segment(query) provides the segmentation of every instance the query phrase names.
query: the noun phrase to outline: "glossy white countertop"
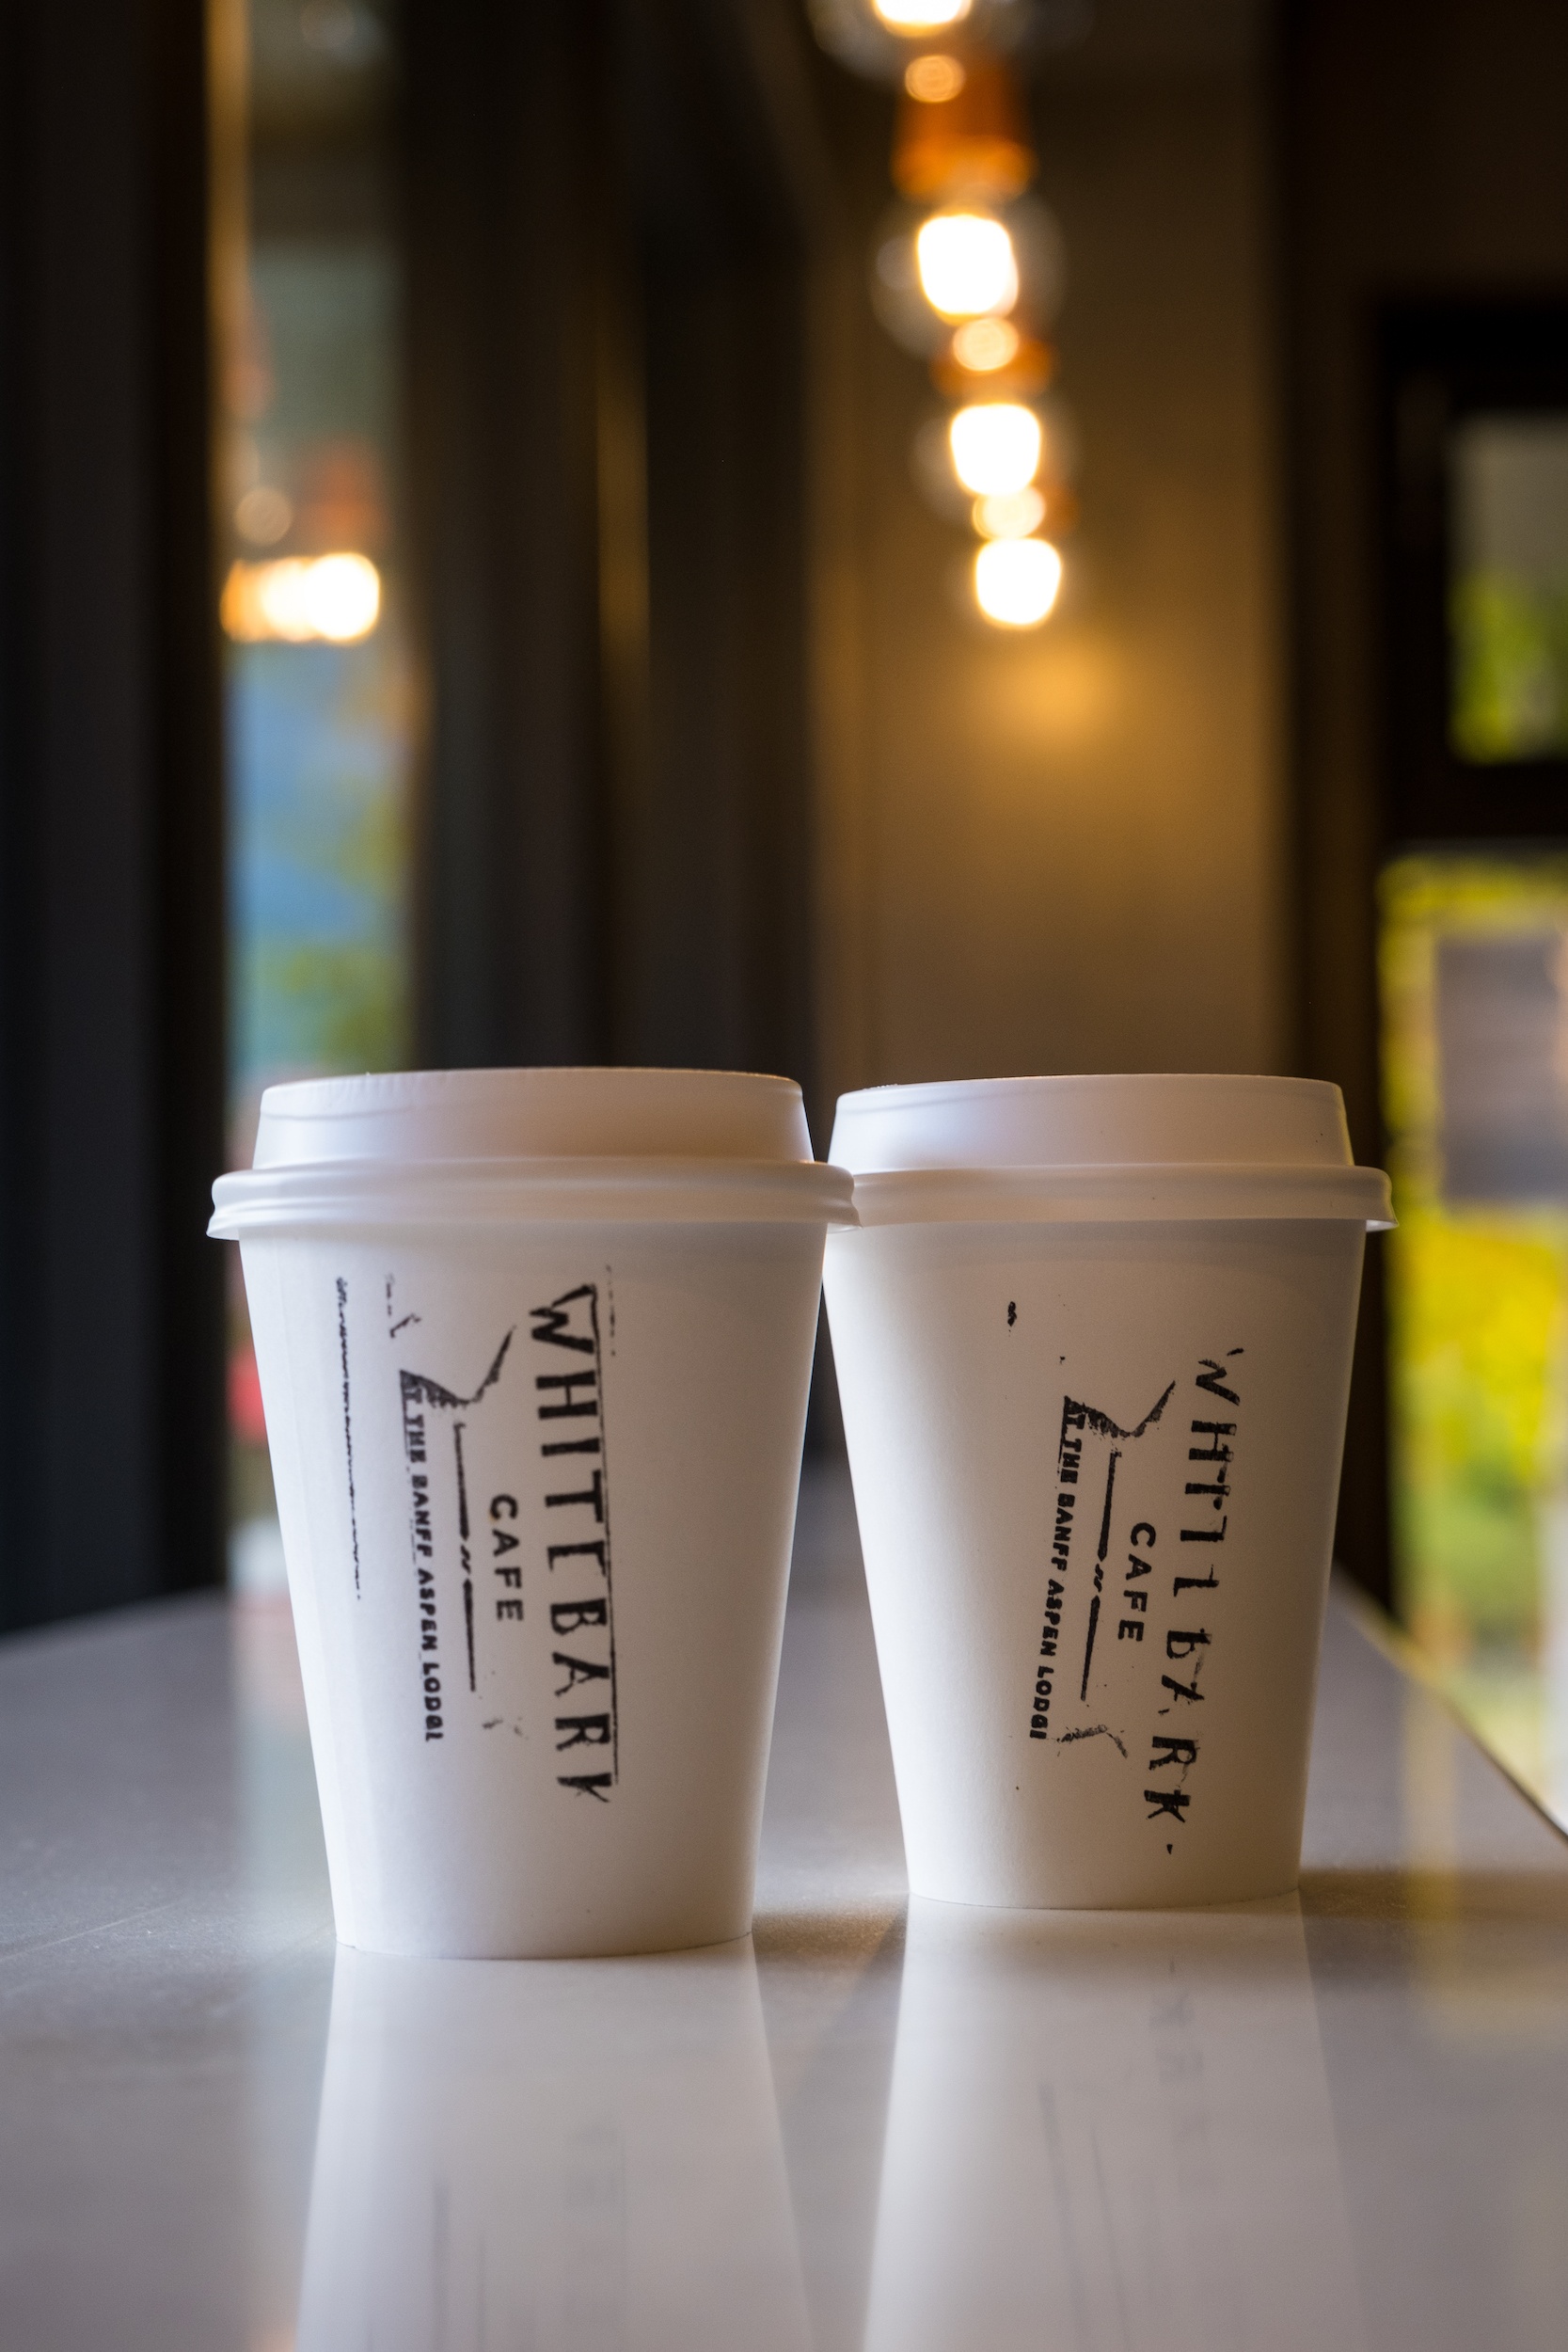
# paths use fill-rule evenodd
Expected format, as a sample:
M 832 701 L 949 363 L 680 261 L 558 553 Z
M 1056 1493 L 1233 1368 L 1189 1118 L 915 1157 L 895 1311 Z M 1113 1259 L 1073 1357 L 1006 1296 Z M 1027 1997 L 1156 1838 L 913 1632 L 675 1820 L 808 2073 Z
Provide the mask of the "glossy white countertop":
M 807 1491 L 790 1610 L 754 1938 L 703 1954 L 582 1963 L 407 1963 L 336 1952 L 287 1612 L 205 1599 L 160 1605 L 0 1645 L 0 2344 L 12 2352 L 1510 2352 L 1568 2341 L 1568 1844 L 1337 1605 L 1324 1661 L 1301 1900 L 1191 1915 L 994 1915 L 908 1901 L 869 1628 L 844 1487 L 820 1479 Z

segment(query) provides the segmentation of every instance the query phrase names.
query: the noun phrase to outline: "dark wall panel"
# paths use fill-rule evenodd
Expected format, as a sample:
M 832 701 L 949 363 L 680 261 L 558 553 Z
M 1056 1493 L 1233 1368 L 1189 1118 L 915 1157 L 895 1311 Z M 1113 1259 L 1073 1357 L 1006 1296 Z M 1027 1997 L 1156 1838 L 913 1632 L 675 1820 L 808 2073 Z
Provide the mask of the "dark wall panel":
M 0 1624 L 20 1625 L 214 1580 L 221 1573 L 222 1259 L 202 1232 L 222 1147 L 221 830 L 215 691 L 215 607 L 208 546 L 203 17 L 191 0 L 92 0 L 85 11 L 8 10 L 0 39 L 0 1453 L 8 1500 L 0 1549 Z
M 603 927 L 602 767 L 598 709 L 595 384 L 604 25 L 602 9 L 511 5 L 507 0 L 417 0 L 407 8 L 405 145 L 416 582 L 430 668 L 422 842 L 423 1057 L 433 1065 L 594 1061 L 607 1057 L 609 991 Z
M 806 1078 L 809 1052 L 803 312 L 809 204 L 786 83 L 801 71 L 804 30 L 785 0 L 750 0 L 747 8 L 613 0 L 570 11 L 462 0 L 456 11 L 412 0 L 407 95 L 414 462 L 430 665 L 423 836 L 424 1053 L 446 1062 L 610 1060 L 777 1068 Z

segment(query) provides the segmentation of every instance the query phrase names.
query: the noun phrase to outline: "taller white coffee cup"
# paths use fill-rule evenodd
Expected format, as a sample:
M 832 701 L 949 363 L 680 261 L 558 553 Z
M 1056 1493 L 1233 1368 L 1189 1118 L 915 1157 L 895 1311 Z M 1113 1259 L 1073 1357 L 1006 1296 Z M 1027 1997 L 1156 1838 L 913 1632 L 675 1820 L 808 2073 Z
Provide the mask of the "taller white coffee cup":
M 860 1230 L 830 1238 L 825 1284 L 911 1874 L 915 1894 L 995 1906 L 1181 1906 L 1278 1894 L 1296 1883 L 1310 1725 L 1366 1230 L 1390 1222 L 1386 1177 L 1353 1167 L 1339 1090 L 1324 1083 L 1279 1078 L 1148 1075 L 999 1080 L 875 1089 L 841 1099 L 831 1156 L 855 1172 Z
M 715 1073 L 541 1069 L 309 1081 L 267 1091 L 253 1169 L 219 1180 L 212 1232 L 241 1242 L 341 1939 L 381 1952 L 487 1959 L 647 1951 L 726 1941 L 748 1931 L 825 1231 L 851 1216 L 849 1178 L 813 1162 L 799 1089 L 784 1079 Z

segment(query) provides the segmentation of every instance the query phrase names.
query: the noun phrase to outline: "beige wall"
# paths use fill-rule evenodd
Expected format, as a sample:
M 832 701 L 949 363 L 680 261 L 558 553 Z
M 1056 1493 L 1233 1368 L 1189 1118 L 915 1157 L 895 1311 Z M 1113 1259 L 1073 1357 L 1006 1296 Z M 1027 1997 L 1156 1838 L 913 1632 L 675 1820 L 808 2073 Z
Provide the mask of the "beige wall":
M 921 370 L 871 323 L 861 287 L 879 191 L 866 170 L 819 321 L 821 798 L 818 825 L 821 1089 L 935 1075 L 1106 1068 L 1275 1069 L 1284 1050 L 1280 659 L 1263 112 L 1259 72 L 1234 57 L 1202 71 L 1097 69 L 1092 44 L 1043 90 L 1041 191 L 1060 215 L 1072 276 L 1060 327 L 1062 386 L 1082 429 L 1082 513 L 1059 612 L 1039 631 L 1013 637 L 971 617 L 965 534 L 928 515 L 910 478 L 909 442 L 933 403 Z

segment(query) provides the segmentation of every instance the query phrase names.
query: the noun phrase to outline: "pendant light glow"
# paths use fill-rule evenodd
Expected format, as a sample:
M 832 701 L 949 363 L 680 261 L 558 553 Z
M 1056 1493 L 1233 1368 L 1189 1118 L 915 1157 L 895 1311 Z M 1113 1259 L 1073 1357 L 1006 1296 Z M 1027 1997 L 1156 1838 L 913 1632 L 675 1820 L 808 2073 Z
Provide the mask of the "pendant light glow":
M 979 613 L 1001 628 L 1023 632 L 1045 621 L 1058 605 L 1064 564 L 1057 544 L 1076 525 L 1076 439 L 1071 413 L 1055 387 L 1060 358 L 1053 335 L 1066 287 L 1066 252 L 1055 215 L 1031 188 L 1040 166 L 1030 124 L 1025 31 L 1058 42 L 1062 28 L 1043 19 L 1080 18 L 1067 39 L 1078 39 L 1093 16 L 1093 0 L 805 0 L 820 43 L 859 74 L 892 85 L 896 96 L 890 173 L 896 198 L 873 231 L 868 292 L 875 315 L 895 342 L 926 365 L 939 405 L 919 421 L 910 453 L 913 484 L 937 516 L 977 536 L 972 580 Z
M 955 320 L 1004 315 L 1017 304 L 1021 283 L 1011 237 L 1003 223 L 981 213 L 955 212 L 936 214 L 921 227 L 915 241 L 918 274 L 925 297 L 941 317 Z
M 942 54 L 927 54 L 911 60 L 904 74 L 904 87 L 910 97 L 920 103 L 936 104 L 950 103 L 963 91 L 967 78 L 964 68 L 958 58 Z
M 1045 518 L 1046 501 L 1038 488 L 1031 486 L 1019 491 L 978 498 L 972 512 L 974 529 L 987 539 L 1023 538 L 1035 532 Z
M 949 425 L 949 444 L 956 473 L 964 487 L 978 496 L 1005 495 L 1024 490 L 1032 483 L 1041 459 L 1042 431 L 1035 412 L 1020 404 L 997 402 L 973 405 L 956 411 Z
M 1060 554 L 1048 541 L 1030 537 L 992 539 L 978 551 L 974 568 L 976 599 L 985 617 L 1006 628 L 1029 628 L 1046 620 L 1058 598 L 1063 568 Z
M 918 33 L 942 29 L 962 22 L 970 14 L 972 0 L 872 0 L 874 11 L 879 20 L 891 30 L 900 34 Z
M 976 373 L 988 373 L 1008 365 L 1017 355 L 1021 341 L 1017 328 L 1005 320 L 990 317 L 971 319 L 958 328 L 953 339 L 952 355 L 961 368 Z

